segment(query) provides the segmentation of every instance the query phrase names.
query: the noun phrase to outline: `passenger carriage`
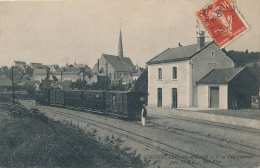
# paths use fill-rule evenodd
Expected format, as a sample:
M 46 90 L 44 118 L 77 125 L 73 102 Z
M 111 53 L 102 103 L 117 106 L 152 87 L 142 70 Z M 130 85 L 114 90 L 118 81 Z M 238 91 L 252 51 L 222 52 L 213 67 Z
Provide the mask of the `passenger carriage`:
M 63 90 L 53 89 L 54 90 L 50 90 L 50 105 L 63 106 L 64 106 L 64 92 Z
M 65 106 L 78 107 L 82 107 L 83 99 L 83 91 L 81 90 L 64 90 L 64 104 Z
M 129 118 L 127 119 L 132 119 L 136 118 L 139 114 L 141 110 L 141 105 L 139 99 L 130 91 L 109 91 L 107 92 L 106 93 L 106 111 L 111 114 L 120 116 L 125 117 Z
M 35 98 L 36 102 L 45 105 L 52 105 L 70 108 L 70 107 L 78 109 L 82 109 L 86 108 L 94 110 L 99 110 L 103 113 L 108 114 L 113 116 L 117 116 L 125 118 L 132 120 L 138 118 L 140 119 L 141 109 L 144 97 L 140 92 L 124 91 L 115 91 L 93 90 L 65 90 L 53 89 L 48 91 L 41 94 L 37 94 Z
M 88 108 L 94 109 L 96 110 L 100 110 L 102 111 L 106 109 L 105 106 L 106 106 L 105 101 L 105 91 L 101 90 L 84 90 L 83 93 L 83 107 Z

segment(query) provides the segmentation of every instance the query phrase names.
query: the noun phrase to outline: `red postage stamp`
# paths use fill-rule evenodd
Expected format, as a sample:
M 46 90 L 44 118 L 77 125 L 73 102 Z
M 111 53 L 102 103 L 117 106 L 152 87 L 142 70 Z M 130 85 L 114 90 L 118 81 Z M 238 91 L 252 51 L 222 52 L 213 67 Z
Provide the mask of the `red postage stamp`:
M 220 48 L 222 48 L 226 46 L 233 40 L 245 32 L 249 30 L 249 27 L 237 10 L 232 3 L 228 0 L 217 0 L 204 8 L 197 13 L 197 15 L 206 28 Z

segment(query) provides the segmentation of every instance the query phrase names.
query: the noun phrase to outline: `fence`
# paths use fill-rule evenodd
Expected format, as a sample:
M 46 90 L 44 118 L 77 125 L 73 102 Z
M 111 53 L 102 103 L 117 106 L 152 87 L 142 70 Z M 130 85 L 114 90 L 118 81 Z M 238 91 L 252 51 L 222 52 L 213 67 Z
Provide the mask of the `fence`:
M 15 94 L 15 99 L 34 99 L 34 95 L 28 94 L 27 92 L 23 91 L 16 91 Z M 0 92 L 0 97 L 6 99 L 12 99 L 13 97 L 13 92 Z

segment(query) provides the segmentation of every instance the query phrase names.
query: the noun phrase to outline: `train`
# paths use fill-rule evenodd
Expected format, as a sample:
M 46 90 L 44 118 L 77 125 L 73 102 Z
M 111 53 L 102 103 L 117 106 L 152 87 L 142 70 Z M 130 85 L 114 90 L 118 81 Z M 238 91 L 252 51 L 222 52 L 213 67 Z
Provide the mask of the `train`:
M 118 118 L 122 118 L 130 120 L 135 120 L 140 119 L 142 104 L 145 104 L 146 97 L 147 96 L 143 93 L 132 91 L 117 91 L 95 90 L 69 90 L 53 89 L 49 89 L 42 93 L 36 94 L 35 99 L 36 103 L 41 105 L 56 106 L 66 108 L 71 108 L 85 110 L 97 111 L 108 115 L 117 116 Z

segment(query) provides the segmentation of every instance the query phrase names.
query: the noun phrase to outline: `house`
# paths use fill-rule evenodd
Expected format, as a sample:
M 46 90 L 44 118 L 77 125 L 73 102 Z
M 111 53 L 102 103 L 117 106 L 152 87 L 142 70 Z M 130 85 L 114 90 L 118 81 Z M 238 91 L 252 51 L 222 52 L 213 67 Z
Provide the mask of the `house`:
M 58 86 L 59 85 L 58 87 L 61 89 L 68 90 L 72 89 L 70 88 L 71 82 L 72 81 L 61 81 L 63 82 L 58 82 Z
M 23 61 L 14 61 L 15 65 L 13 66 L 19 67 L 17 68 L 24 69 L 26 67 L 26 63 Z
M 54 71 L 50 71 L 50 74 L 59 81 L 64 81 L 69 80 L 73 82 L 74 82 L 79 79 L 88 81 L 89 79 L 87 75 L 86 76 L 86 72 L 82 72 L 81 68 L 68 67 L 66 68 L 59 68 Z
M 32 79 L 33 77 L 33 80 L 41 81 L 40 82 L 48 77 L 47 74 L 48 76 L 48 71 L 45 69 L 34 69 Z
M 197 82 L 210 72 L 211 70 L 216 69 L 234 68 L 234 62 L 230 57 L 226 55 L 224 51 L 220 49 L 214 41 L 210 42 L 205 42 L 204 31 L 199 32 L 199 37 L 197 37 L 197 44 L 186 46 L 180 46 L 176 48 L 169 48 L 147 62 L 148 66 L 148 106 L 152 107 L 175 108 L 194 107 L 198 107 L 198 99 L 201 98 L 200 92 L 198 90 Z
M 17 83 L 17 87 L 20 87 L 20 89 L 24 89 L 30 87 L 35 87 L 35 89 L 40 82 L 38 80 L 34 81 L 28 80 L 24 80 L 24 81 L 19 83 L 18 85 Z
M 55 82 L 59 81 L 58 80 L 57 77 L 53 75 L 50 73 L 48 76 L 48 80 Z
M 91 75 L 93 76 L 89 79 L 88 84 L 91 85 L 95 84 L 95 89 L 100 90 L 107 90 L 109 86 L 109 85 L 111 82 L 108 76 L 102 76 L 98 75 L 94 74 L 96 75 Z
M 57 69 L 56 69 L 52 71 L 50 71 L 51 74 L 56 77 L 58 81 L 62 81 L 62 76 L 64 69 L 60 68 L 59 68 Z
M 87 64 L 77 64 L 75 61 L 74 64 L 72 66 L 75 68 L 85 68 L 87 70 L 92 68 L 89 68 Z
M 77 79 L 84 78 L 83 75 L 81 77 L 80 73 L 81 73 L 79 68 L 76 68 L 70 67 L 66 69 L 62 72 L 61 81 L 71 80 L 73 82 L 77 81 Z
M 55 64 L 51 65 L 46 65 L 50 70 L 51 71 L 57 71 L 55 70 L 59 69 L 59 65 Z
M 99 58 L 97 62 L 94 66 L 93 69 L 92 74 L 97 74 L 101 76 L 108 76 L 111 81 L 111 84 L 117 84 L 120 82 L 124 84 L 132 83 L 133 81 L 132 76 L 135 71 L 134 66 L 130 58 L 128 57 L 124 57 L 123 53 L 123 49 L 122 40 L 121 29 L 120 32 L 119 43 L 118 52 L 118 56 L 113 55 L 103 54 L 102 55 L 100 59 Z
M 12 74 L 13 76 L 13 82 L 16 84 L 18 84 L 22 78 L 23 76 L 23 71 L 25 71 L 17 67 L 13 67 L 11 70 L 9 75 L 7 75 L 11 77 L 9 78 L 12 79 Z
M 43 67 L 42 63 L 30 63 L 29 66 L 33 69 L 38 69 Z
M 0 92 L 5 92 L 13 90 L 12 89 L 12 82 L 10 78 L 5 76 L 0 76 Z
M 142 72 L 142 71 L 139 67 L 137 70 L 136 68 L 136 73 L 133 73 L 133 77 L 132 75 L 133 81 L 135 81 L 141 76 Z
M 250 108 L 251 104 L 251 96 L 255 96 L 258 95 L 259 89 L 259 85 L 258 81 L 254 75 L 250 71 L 247 67 L 240 67 L 238 68 L 216 69 L 211 70 L 210 72 L 197 82 L 198 88 L 198 96 L 199 94 L 198 103 L 198 107 L 203 108 L 212 108 L 229 109 L 246 108 Z

